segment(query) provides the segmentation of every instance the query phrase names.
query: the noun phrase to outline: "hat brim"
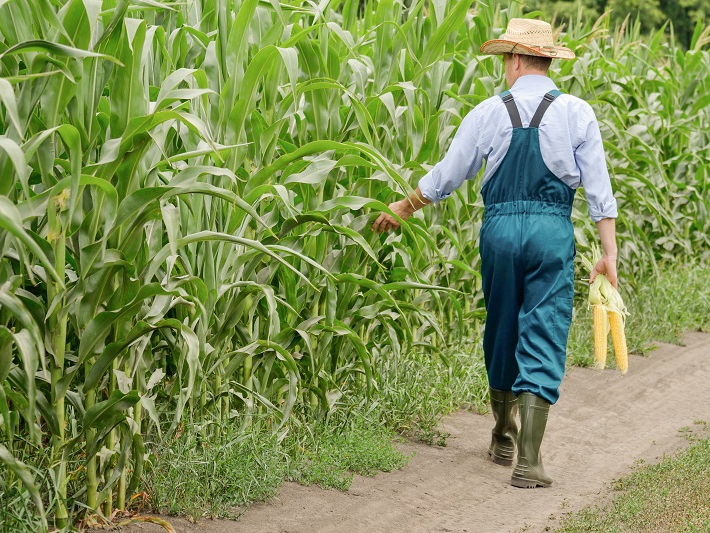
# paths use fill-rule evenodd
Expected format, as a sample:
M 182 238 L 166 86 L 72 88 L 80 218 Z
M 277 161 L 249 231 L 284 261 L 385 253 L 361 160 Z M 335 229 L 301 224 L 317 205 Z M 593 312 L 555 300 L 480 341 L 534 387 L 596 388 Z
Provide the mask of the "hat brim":
M 546 46 L 544 47 L 528 45 L 512 41 L 498 39 L 486 41 L 480 48 L 480 52 L 484 54 L 495 55 L 499 55 L 507 53 L 512 53 L 557 59 L 573 59 L 576 57 L 573 51 L 569 48 L 558 46 Z

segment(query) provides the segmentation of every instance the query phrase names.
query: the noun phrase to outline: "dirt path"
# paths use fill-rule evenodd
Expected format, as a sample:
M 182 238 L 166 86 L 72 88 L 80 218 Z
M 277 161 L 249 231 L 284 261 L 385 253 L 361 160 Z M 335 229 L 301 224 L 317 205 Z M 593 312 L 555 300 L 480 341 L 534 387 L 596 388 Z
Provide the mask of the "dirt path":
M 237 522 L 205 520 L 196 525 L 179 520 L 170 519 L 177 532 L 222 533 L 282 533 L 341 532 L 345 533 L 446 532 L 525 532 L 552 531 L 559 523 L 559 518 L 598 499 L 612 480 L 627 473 L 636 460 L 655 461 L 687 444 L 677 430 L 698 420 L 710 421 L 710 334 L 690 333 L 685 338 L 686 347 L 662 344 L 647 357 L 631 356 L 629 373 L 625 377 L 612 370 L 571 369 L 563 381 L 561 399 L 551 410 L 542 450 L 547 471 L 554 479 L 552 488 L 531 490 L 513 488 L 509 484 L 511 469 L 493 464 L 486 455 L 493 418 L 462 411 L 446 419 L 443 427 L 452 434 L 445 448 L 408 444 L 403 449 L 416 454 L 403 469 L 371 478 L 357 477 L 348 493 L 286 483 L 275 500 L 253 506 Z M 130 533 L 161 531 L 156 526 L 144 525 L 130 528 Z

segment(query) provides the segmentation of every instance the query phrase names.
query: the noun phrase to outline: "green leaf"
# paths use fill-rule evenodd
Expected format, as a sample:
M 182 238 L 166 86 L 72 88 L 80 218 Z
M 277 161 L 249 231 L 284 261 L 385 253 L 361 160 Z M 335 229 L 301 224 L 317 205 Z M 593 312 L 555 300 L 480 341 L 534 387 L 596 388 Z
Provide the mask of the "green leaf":
M 269 256 L 297 274 L 306 283 L 311 287 L 315 288 L 309 279 L 297 269 L 291 265 L 278 255 L 272 252 L 271 249 L 280 249 L 292 254 L 313 265 L 327 273 L 325 269 L 312 260 L 292 250 L 274 246 L 268 247 L 256 241 L 218 232 L 208 231 L 202 231 L 179 239 L 177 246 L 181 248 L 194 242 L 205 241 L 222 241 L 235 243 L 265 254 Z M 167 258 L 170 253 L 170 246 L 166 244 L 156 255 L 151 262 L 145 274 L 145 279 L 152 279 L 155 275 L 158 269 Z
M 24 133 L 20 121 L 14 91 L 11 84 L 5 78 L 0 78 L 0 101 L 4 104 L 6 111 L 11 123 L 20 137 L 22 137 Z
M 44 253 L 39 246 L 25 230 L 23 226 L 19 211 L 6 197 L 0 195 L 0 228 L 4 229 L 14 236 L 38 258 L 44 267 L 59 285 L 63 287 L 65 281 L 60 278 L 53 265 Z
M 165 296 L 174 294 L 164 289 L 161 285 L 156 283 L 152 283 L 141 286 L 133 300 L 122 307 L 114 311 L 104 311 L 100 313 L 90 321 L 80 340 L 78 355 L 80 365 L 90 356 L 93 355 L 100 344 L 104 340 L 111 330 L 112 326 L 120 319 L 127 315 L 133 314 L 140 309 L 146 299 L 159 295 Z
M 30 199 L 31 195 L 28 184 L 29 178 L 28 166 L 26 162 L 25 155 L 17 143 L 10 139 L 4 136 L 0 138 L 0 148 L 6 153 L 13 165 L 16 173 L 20 179 L 20 183 L 26 198 Z M 14 180 L 3 177 L 4 184 L 0 190 L 3 194 L 7 194 Z
M 472 0 L 459 0 L 444 20 L 434 32 L 428 40 L 421 57 L 421 63 L 424 69 L 428 68 L 440 55 L 443 48 L 453 32 L 458 31 L 465 19 L 467 13 L 472 4 Z
M 47 41 L 35 39 L 23 42 L 13 46 L 0 53 L 0 61 L 3 57 L 21 53 L 34 52 L 42 52 L 64 57 L 81 58 L 93 57 L 107 60 L 122 66 L 121 62 L 115 58 L 104 54 L 78 49 L 73 47 Z
M 108 399 L 97 403 L 87 410 L 83 418 L 82 425 L 84 431 L 91 428 L 100 428 L 106 426 L 108 421 L 113 421 L 124 418 L 126 411 L 140 401 L 140 398 L 137 391 L 133 390 L 126 394 L 118 390 L 114 390 Z
M 172 328 L 178 331 L 182 329 L 182 324 L 178 321 L 174 319 L 166 319 L 153 324 L 149 324 L 142 321 L 138 322 L 131 330 L 126 337 L 118 341 L 113 342 L 107 345 L 90 369 L 84 381 L 83 388 L 84 393 L 97 387 L 98 382 L 109 369 L 114 359 L 119 356 L 130 346 L 137 340 L 147 334 L 163 328 Z

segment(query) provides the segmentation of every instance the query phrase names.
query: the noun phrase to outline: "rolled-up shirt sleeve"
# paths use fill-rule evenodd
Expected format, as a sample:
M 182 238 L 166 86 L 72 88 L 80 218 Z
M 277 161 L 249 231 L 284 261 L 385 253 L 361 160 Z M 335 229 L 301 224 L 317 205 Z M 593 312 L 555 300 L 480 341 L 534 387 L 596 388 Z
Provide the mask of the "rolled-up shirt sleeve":
M 582 141 L 575 150 L 575 159 L 580 172 L 581 184 L 584 188 L 590 216 L 595 223 L 605 218 L 617 218 L 617 204 L 612 191 L 611 182 L 606 164 L 605 156 L 602 139 L 598 123 L 590 107 L 587 115 L 580 125 Z
M 419 181 L 418 185 L 423 197 L 433 202 L 438 202 L 448 197 L 467 180 L 475 177 L 483 164 L 484 154 L 480 146 L 479 124 L 481 120 L 478 113 L 476 108 L 467 114 L 456 133 L 446 154 L 442 160 Z

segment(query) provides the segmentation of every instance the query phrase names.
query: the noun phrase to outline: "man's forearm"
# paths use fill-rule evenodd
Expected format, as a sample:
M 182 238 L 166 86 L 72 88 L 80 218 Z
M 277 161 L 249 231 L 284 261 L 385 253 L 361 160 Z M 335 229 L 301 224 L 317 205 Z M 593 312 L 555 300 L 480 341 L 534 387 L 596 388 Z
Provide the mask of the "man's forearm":
M 401 201 L 404 208 L 411 213 L 413 213 L 418 210 L 431 203 L 433 203 L 422 195 L 421 191 L 418 186 L 409 196 Z
M 615 232 L 615 218 L 606 218 L 596 222 L 600 238 L 603 254 L 606 257 L 613 259 L 617 259 L 617 248 Z

